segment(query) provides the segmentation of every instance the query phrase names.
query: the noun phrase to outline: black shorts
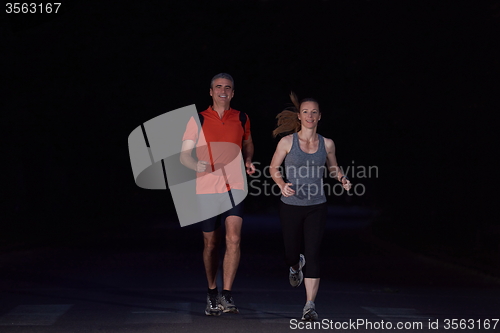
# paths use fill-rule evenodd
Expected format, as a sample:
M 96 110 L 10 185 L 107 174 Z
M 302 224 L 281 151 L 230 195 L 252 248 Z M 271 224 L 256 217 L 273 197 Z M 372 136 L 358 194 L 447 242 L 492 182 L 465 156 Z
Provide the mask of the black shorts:
M 242 190 L 232 190 L 226 193 L 206 194 L 198 194 L 200 210 L 209 211 L 223 211 L 223 212 L 207 219 L 201 221 L 202 229 L 203 232 L 212 232 L 219 228 L 228 216 L 236 216 L 242 218 L 243 208 L 243 198 L 246 193 Z M 240 203 L 234 204 L 239 201 Z

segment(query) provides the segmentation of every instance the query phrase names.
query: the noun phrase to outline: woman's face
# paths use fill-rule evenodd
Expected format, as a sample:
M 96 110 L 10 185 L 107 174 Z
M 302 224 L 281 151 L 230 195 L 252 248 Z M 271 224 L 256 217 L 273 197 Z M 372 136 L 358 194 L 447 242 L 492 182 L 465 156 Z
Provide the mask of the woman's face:
M 312 128 L 316 127 L 318 122 L 322 118 L 320 113 L 318 104 L 316 102 L 308 101 L 307 102 L 303 102 L 300 106 L 299 114 L 298 117 L 301 122 L 301 125 L 307 128 Z

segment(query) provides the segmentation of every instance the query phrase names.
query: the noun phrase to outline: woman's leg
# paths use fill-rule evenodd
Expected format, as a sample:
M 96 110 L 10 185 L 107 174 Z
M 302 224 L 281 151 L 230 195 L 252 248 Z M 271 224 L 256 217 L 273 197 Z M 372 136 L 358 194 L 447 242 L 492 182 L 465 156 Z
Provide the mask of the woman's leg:
M 304 278 L 304 283 L 306 291 L 306 301 L 310 301 L 314 302 L 318 291 L 320 282 L 320 278 Z
M 294 269 L 298 269 L 299 258 L 301 251 L 303 240 L 303 235 L 302 218 L 300 208 L 304 207 L 290 205 L 280 202 L 280 220 L 282 229 L 285 251 L 285 261 L 287 265 L 293 267 Z
M 304 282 L 306 290 L 307 301 L 314 301 L 318 291 L 320 280 L 320 249 L 326 223 L 327 211 L 326 203 L 318 205 L 312 206 L 305 219 L 304 226 L 304 240 L 305 256 L 307 264 L 304 268 Z

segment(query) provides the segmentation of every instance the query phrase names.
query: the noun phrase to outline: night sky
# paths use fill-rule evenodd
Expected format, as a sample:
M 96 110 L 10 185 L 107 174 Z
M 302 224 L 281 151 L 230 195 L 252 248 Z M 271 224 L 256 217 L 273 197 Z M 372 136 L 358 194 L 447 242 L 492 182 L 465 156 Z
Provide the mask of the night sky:
M 195 1 L 63 1 L 59 14 L 0 14 L 2 96 L 0 106 L 2 167 L 1 180 L 2 242 L 47 241 L 60 234 L 78 237 L 86 233 L 136 227 L 153 217 L 166 219 L 164 223 L 178 223 L 169 191 L 144 190 L 135 185 L 128 153 L 127 139 L 130 132 L 148 120 L 166 112 L 195 103 L 199 112 L 210 105 L 209 86 L 212 75 L 227 71 L 235 78 L 235 95 L 231 106 L 250 115 L 256 160 L 263 166 L 269 164 L 278 139 L 272 138 L 276 115 L 290 103 L 288 94 L 293 90 L 300 98 L 313 97 L 319 100 L 322 116 L 319 133 L 336 141 L 338 162 L 343 166 L 378 166 L 378 178 L 362 179 L 351 177 L 352 182 L 365 184 L 366 194 L 360 197 L 330 197 L 330 204 L 373 209 L 374 214 L 373 231 L 381 237 L 425 251 L 439 248 L 454 256 L 499 256 L 500 224 L 494 214 L 496 204 L 496 116 L 498 104 L 500 61 L 499 42 L 500 0 L 485 1 Z M 247 211 L 275 212 L 277 197 L 248 197 Z

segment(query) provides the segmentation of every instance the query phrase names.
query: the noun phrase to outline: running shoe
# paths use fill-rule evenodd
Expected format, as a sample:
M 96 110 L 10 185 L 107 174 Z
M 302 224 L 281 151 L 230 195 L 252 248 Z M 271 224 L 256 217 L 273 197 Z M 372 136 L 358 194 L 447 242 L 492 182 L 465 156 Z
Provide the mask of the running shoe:
M 292 287 L 296 287 L 300 286 L 303 280 L 303 274 L 302 269 L 306 263 L 305 258 L 303 254 L 300 254 L 299 261 L 299 267 L 298 271 L 293 270 L 292 266 L 291 268 L 290 266 L 289 275 L 289 280 Z
M 303 315 L 301 319 L 301 320 L 306 321 L 317 321 L 318 319 L 318 315 L 316 311 L 315 310 L 315 306 L 314 302 L 310 301 L 307 301 L 306 304 L 303 309 Z
M 205 310 L 205 314 L 209 316 L 220 316 L 222 312 L 219 295 L 218 294 L 212 295 L 211 295 L 207 293 L 207 305 Z
M 239 313 L 238 309 L 235 305 L 232 296 L 230 292 L 222 292 L 221 294 L 220 301 L 221 308 L 226 314 L 227 312 L 234 313 Z

